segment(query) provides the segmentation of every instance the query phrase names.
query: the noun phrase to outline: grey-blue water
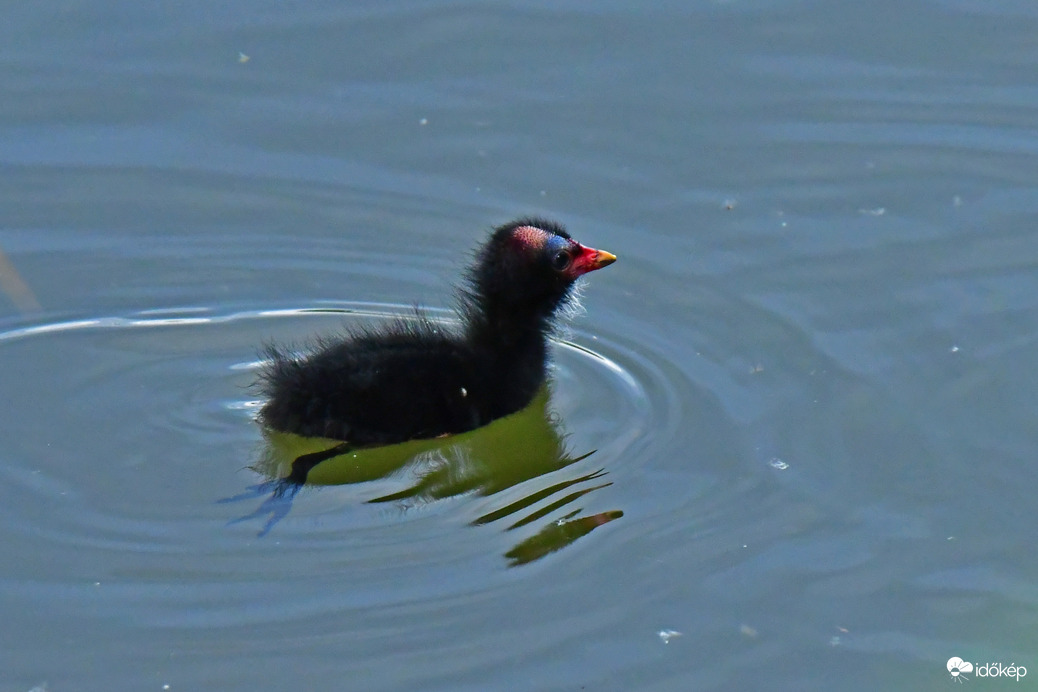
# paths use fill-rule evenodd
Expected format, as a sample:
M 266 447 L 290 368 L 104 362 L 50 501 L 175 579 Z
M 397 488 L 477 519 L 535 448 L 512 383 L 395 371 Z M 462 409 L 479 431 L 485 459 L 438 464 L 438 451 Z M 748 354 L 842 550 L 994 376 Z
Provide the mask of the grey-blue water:
M 8 6 L 0 30 L 0 519 L 0 691 L 63 690 L 941 690 L 964 680 L 971 689 L 1033 689 L 1038 670 L 1038 565 L 1034 552 L 1038 492 L 1038 4 L 965 0 L 852 3 L 744 1 L 619 3 L 55 2 Z M 533 212 L 560 219 L 580 241 L 615 252 L 620 261 L 586 281 L 580 313 L 557 338 L 550 402 L 528 421 L 538 445 L 561 445 L 556 466 L 481 470 L 480 482 L 373 504 L 373 499 L 471 468 L 421 460 L 376 479 L 304 490 L 279 522 L 252 515 L 263 498 L 226 502 L 263 478 L 249 468 L 263 449 L 253 382 L 263 342 L 295 343 L 357 323 L 377 323 L 420 302 L 441 319 L 471 250 L 493 225 Z M 515 433 L 489 456 L 514 462 L 528 433 Z M 1029 669 L 1019 681 L 980 675 L 993 662 Z M 946 668 L 953 656 L 974 664 L 969 673 Z

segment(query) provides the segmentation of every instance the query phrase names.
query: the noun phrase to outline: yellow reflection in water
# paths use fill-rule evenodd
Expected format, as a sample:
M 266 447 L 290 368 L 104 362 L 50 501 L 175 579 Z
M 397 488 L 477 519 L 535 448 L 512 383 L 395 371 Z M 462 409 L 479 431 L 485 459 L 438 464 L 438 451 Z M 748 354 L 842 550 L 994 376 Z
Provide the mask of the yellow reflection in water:
M 317 485 L 355 484 L 381 479 L 398 473 L 410 485 L 398 491 L 373 498 L 368 502 L 395 502 L 415 504 L 471 493 L 489 496 L 525 482 L 565 468 L 594 454 L 594 449 L 579 456 L 569 455 L 557 420 L 548 406 L 549 390 L 544 386 L 527 408 L 472 431 L 438 439 L 410 441 L 385 447 L 353 449 L 324 460 L 310 470 L 306 482 Z M 512 530 L 536 521 L 611 483 L 591 483 L 607 474 L 603 469 L 585 475 L 563 479 L 545 487 L 540 487 L 473 521 L 476 525 L 512 518 L 506 530 Z M 581 517 L 579 508 L 546 525 L 535 535 L 522 541 L 505 555 L 511 565 L 528 563 L 572 543 L 595 528 L 623 516 L 620 510 Z M 264 430 L 266 444 L 254 469 L 274 479 L 287 476 L 295 459 L 305 455 L 324 452 L 340 445 L 339 441 Z

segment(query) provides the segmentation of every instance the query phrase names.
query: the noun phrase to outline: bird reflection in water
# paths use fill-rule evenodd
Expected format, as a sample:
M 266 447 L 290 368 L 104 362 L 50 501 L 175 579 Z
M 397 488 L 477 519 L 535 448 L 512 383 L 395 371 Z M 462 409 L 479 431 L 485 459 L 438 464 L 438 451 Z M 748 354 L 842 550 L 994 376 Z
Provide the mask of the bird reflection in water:
M 338 441 L 264 430 L 265 445 L 253 469 L 272 479 L 226 501 L 236 501 L 271 493 L 257 510 L 231 523 L 263 518 L 267 519 L 259 535 L 264 535 L 289 513 L 295 494 L 283 492 L 279 482 L 300 459 L 309 469 L 305 482 L 312 485 L 346 485 L 401 478 L 406 487 L 371 498 L 369 503 L 395 503 L 406 508 L 471 493 L 489 497 L 550 474 L 555 474 L 594 455 L 594 450 L 575 456 L 569 453 L 555 415 L 548 406 L 549 392 L 545 385 L 526 408 L 473 431 L 433 440 L 415 440 L 382 447 L 351 449 Z M 570 512 L 549 521 L 540 531 L 518 543 L 504 555 L 511 566 L 529 563 L 570 544 L 599 527 L 624 515 L 618 510 L 586 515 L 571 506 L 588 494 L 611 485 L 603 468 L 585 474 L 571 475 L 520 493 L 520 497 L 474 519 L 473 526 L 508 521 L 506 532 L 527 526 L 569 507 Z

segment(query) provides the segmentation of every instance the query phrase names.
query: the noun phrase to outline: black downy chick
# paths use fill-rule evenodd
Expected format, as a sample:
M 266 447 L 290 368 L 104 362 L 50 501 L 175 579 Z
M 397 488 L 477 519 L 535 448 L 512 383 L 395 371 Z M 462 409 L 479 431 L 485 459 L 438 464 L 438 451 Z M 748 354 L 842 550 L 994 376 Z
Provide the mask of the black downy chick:
M 526 407 L 545 380 L 548 357 L 548 338 L 557 310 L 566 303 L 576 278 L 615 262 L 615 255 L 578 244 L 556 222 L 526 217 L 496 228 L 478 252 L 459 293 L 461 327 L 456 329 L 419 317 L 341 339 L 322 341 L 310 354 L 297 358 L 273 345 L 266 350 L 269 360 L 260 380 L 267 399 L 258 416 L 262 424 L 274 430 L 344 441 L 333 449 L 296 458 L 289 476 L 278 481 L 274 493 L 294 492 L 305 482 L 308 471 L 319 462 L 354 449 L 450 435 L 475 429 Z

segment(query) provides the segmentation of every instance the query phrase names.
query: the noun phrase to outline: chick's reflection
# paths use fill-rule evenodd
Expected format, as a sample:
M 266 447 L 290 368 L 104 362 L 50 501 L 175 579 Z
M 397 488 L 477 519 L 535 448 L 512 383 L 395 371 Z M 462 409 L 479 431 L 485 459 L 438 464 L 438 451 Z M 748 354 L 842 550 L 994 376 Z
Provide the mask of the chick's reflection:
M 618 510 L 581 517 L 582 509 L 570 506 L 590 493 L 612 484 L 599 481 L 607 475 L 604 469 L 561 479 L 557 473 L 595 454 L 593 450 L 574 457 L 568 452 L 557 422 L 548 405 L 549 389 L 543 386 L 528 407 L 471 432 L 432 440 L 416 440 L 378 448 L 350 449 L 333 440 L 302 437 L 288 433 L 265 430 L 266 444 L 255 469 L 272 479 L 282 478 L 302 456 L 316 461 L 305 478 L 311 485 L 341 485 L 378 481 L 399 482 L 405 487 L 375 496 L 368 502 L 412 506 L 470 493 L 489 497 L 513 489 L 501 506 L 473 520 L 478 525 L 511 519 L 505 530 L 516 530 L 546 518 L 547 522 L 540 531 L 521 541 L 505 555 L 511 565 L 525 564 L 565 547 L 592 530 L 624 515 Z M 263 534 L 288 512 L 293 496 L 271 496 L 258 510 L 240 520 L 269 516 Z M 571 511 L 559 518 L 548 518 L 566 507 Z M 256 488 L 270 489 L 269 482 Z

